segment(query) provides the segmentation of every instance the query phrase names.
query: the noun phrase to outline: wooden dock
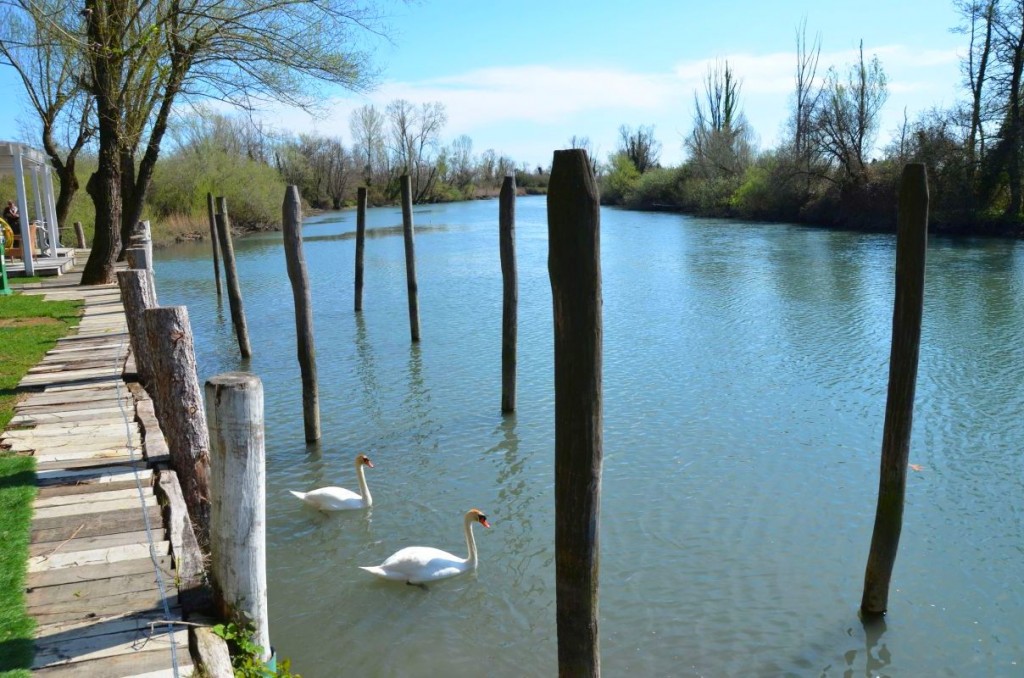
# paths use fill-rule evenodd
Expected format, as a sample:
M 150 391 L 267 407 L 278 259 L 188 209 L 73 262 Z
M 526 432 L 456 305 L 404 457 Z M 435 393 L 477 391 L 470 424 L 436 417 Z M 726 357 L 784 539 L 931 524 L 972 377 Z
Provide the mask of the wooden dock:
M 8 430 L 0 435 L 0 446 L 36 456 L 38 493 L 35 501 L 26 587 L 28 612 L 36 620 L 34 673 L 46 677 L 113 678 L 132 676 L 155 678 L 190 676 L 193 672 L 186 627 L 172 622 L 182 620 L 172 550 L 154 491 L 154 465 L 167 459 L 145 459 L 133 395 L 124 378 L 133 371 L 123 307 L 117 286 L 78 287 L 75 273 L 21 291 L 45 294 L 48 299 L 85 299 L 84 314 L 77 332 L 62 339 L 24 378 L 18 388 L 28 393 L 19 403 Z

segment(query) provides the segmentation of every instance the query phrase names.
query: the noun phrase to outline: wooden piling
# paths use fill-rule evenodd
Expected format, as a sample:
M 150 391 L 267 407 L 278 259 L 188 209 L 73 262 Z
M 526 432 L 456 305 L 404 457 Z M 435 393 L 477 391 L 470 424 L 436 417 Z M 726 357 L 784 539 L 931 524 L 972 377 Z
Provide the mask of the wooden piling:
M 236 269 L 230 225 L 225 197 L 216 197 L 217 213 L 215 217 L 220 247 L 223 257 L 231 317 L 235 330 L 241 356 L 245 358 L 251 357 L 251 351 L 244 308 Z
M 297 348 L 303 391 L 303 409 L 305 442 L 314 442 L 321 438 L 318 387 L 312 309 L 309 283 L 302 242 L 302 216 L 301 201 L 297 186 L 287 186 L 282 208 L 284 249 L 287 269 L 293 293 L 295 313 Z
M 367 201 L 367 187 L 358 187 L 357 192 L 357 218 L 355 260 L 355 312 L 359 313 L 362 309 L 362 295 L 363 291 L 365 234 Z
M 866 569 L 861 611 L 865 618 L 877 617 L 886 613 L 891 577 L 901 533 L 905 494 L 923 310 L 929 198 L 926 168 L 922 163 L 907 164 L 903 171 L 899 198 L 892 342 L 889 369 L 889 380 L 882 442 L 879 491 L 874 527 Z
M 265 452 L 263 388 L 259 378 L 249 373 L 231 372 L 213 377 L 205 383 L 206 415 L 211 438 L 211 536 L 210 540 L 211 570 L 217 604 L 222 617 L 238 622 L 254 624 L 254 642 L 264 650 L 263 661 L 270 659 L 266 566 Z
M 556 606 L 559 676 L 600 676 L 598 619 L 599 523 L 602 464 L 602 316 L 599 197 L 591 165 L 583 149 L 555 151 L 548 190 L 549 266 L 554 312 L 555 440 L 555 496 Z
M 74 223 L 74 229 L 76 236 L 76 247 L 79 249 L 84 249 L 87 247 L 83 225 L 79 220 Z
M 503 285 L 502 352 L 502 393 L 501 408 L 504 413 L 516 411 L 517 335 L 517 326 L 518 284 L 515 245 L 515 181 L 513 176 L 505 176 L 499 195 L 499 246 Z
M 166 440 L 172 463 L 180 478 L 183 492 L 199 542 L 205 546 L 209 543 L 209 436 L 203 412 L 202 394 L 197 374 L 193 339 L 187 309 L 183 306 L 149 308 L 143 314 L 149 348 L 153 361 L 155 392 L 154 403 L 158 419 Z
M 412 201 L 410 177 L 403 174 L 400 179 L 402 204 L 403 230 L 405 247 L 408 298 L 411 338 L 413 342 L 418 342 L 420 338 L 420 328 L 418 308 L 418 289 L 416 275 L 414 244 L 414 230 L 412 210 Z
M 207 192 L 207 202 L 212 254 L 216 288 L 216 293 L 219 299 L 222 295 L 222 290 L 219 259 L 219 252 L 214 197 L 212 193 Z
M 132 247 L 125 249 L 125 257 L 130 268 L 135 269 L 146 270 L 152 272 L 152 260 L 150 256 L 150 250 L 142 246 Z
M 148 389 L 153 389 L 153 358 L 149 347 L 144 320 L 144 311 L 157 305 L 150 271 L 136 269 L 129 269 L 116 271 L 118 283 L 125 311 L 125 316 L 129 331 L 130 346 L 135 359 L 137 373 L 140 383 Z

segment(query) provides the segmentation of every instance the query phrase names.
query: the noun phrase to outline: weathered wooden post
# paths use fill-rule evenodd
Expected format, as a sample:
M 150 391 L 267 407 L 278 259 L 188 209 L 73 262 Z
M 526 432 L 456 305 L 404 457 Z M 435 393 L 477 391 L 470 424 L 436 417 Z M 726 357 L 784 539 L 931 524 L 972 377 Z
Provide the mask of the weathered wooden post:
M 76 236 L 76 247 L 79 249 L 86 249 L 86 242 L 84 230 L 82 223 L 79 220 L 74 223 L 74 228 Z
M 152 263 L 149 250 L 141 246 L 134 246 L 125 249 L 125 257 L 130 268 L 135 269 L 145 270 L 153 272 Z
M 193 340 L 187 309 L 183 306 L 149 308 L 143 314 L 149 348 L 153 360 L 156 412 L 167 443 L 172 462 L 181 479 L 182 489 L 199 540 L 205 547 L 209 542 L 209 436 L 203 412 L 202 394 L 198 380 Z
M 559 676 L 600 676 L 598 618 L 599 522 L 602 464 L 602 313 L 599 198 L 595 177 L 583 149 L 555 151 L 548 190 L 549 266 L 554 312 L 556 606 Z
M 357 219 L 355 261 L 355 312 L 360 312 L 362 308 L 362 299 L 364 272 L 364 256 L 367 198 L 367 187 L 358 187 L 357 192 Z
M 230 223 L 225 197 L 217 197 L 217 209 L 216 222 L 220 247 L 223 257 L 230 309 L 233 325 L 235 329 L 241 356 L 246 359 L 252 356 L 243 304 L 237 273 L 230 229 Z
M 297 351 L 303 390 L 303 409 L 305 442 L 313 442 L 321 438 L 318 387 L 312 311 L 308 277 L 302 243 L 302 218 L 301 201 L 297 186 L 287 186 L 282 208 L 284 248 L 288 274 L 292 288 L 295 312 Z
M 926 168 L 922 163 L 907 164 L 903 171 L 899 200 L 892 344 L 890 356 L 888 390 L 882 440 L 879 492 L 874 527 L 866 570 L 861 612 L 867 618 L 883 615 L 887 609 L 889 588 L 901 532 L 905 495 L 923 309 L 929 197 Z
M 499 195 L 499 243 L 501 267 L 503 279 L 502 367 L 502 412 L 513 412 L 516 408 L 517 337 L 517 322 L 518 288 L 515 248 L 515 180 L 513 176 L 505 176 Z
M 221 298 L 222 292 L 219 258 L 219 250 L 217 232 L 215 207 L 213 193 L 207 192 L 207 202 L 212 254 L 217 296 Z
M 259 378 L 249 373 L 229 372 L 212 378 L 205 383 L 206 415 L 211 443 L 211 526 L 210 538 L 211 570 L 217 606 L 226 619 L 254 625 L 254 642 L 264 650 L 263 661 L 270 659 L 266 566 L 265 449 L 263 388 Z
M 144 316 L 145 310 L 156 306 L 156 300 L 152 277 L 149 271 L 137 269 L 116 271 L 118 283 L 125 310 L 125 316 L 129 331 L 130 346 L 135 358 L 136 369 L 139 380 L 146 389 L 153 389 L 153 359 L 147 337 Z
M 403 228 L 405 248 L 408 298 L 411 338 L 413 342 L 418 342 L 420 338 L 420 327 L 418 309 L 418 290 L 416 276 L 414 245 L 414 230 L 412 208 L 412 201 L 410 177 L 403 174 L 400 179 L 402 206 Z

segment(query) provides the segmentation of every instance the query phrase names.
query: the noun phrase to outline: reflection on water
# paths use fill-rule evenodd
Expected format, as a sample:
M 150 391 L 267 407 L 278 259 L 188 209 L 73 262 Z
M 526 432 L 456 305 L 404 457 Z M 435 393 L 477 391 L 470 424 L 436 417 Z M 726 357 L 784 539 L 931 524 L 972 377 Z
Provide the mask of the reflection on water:
M 892 237 L 607 210 L 602 210 L 605 424 L 601 548 L 601 638 L 603 667 L 608 675 L 736 676 L 1015 675 L 1021 673 L 1024 563 L 1024 479 L 1020 472 L 1024 412 L 1024 245 L 1003 240 L 931 240 L 913 437 L 905 519 L 886 627 L 863 626 L 856 615 L 874 512 L 891 328 L 894 244 Z M 496 200 L 417 209 L 417 260 L 423 342 L 409 342 L 404 253 L 399 209 L 369 209 L 368 226 L 385 235 L 367 243 L 364 312 L 353 313 L 354 213 L 324 213 L 304 221 L 317 342 L 323 440 L 312 448 L 303 443 L 300 380 L 280 233 L 238 239 L 236 252 L 253 347 L 250 369 L 264 381 L 266 404 L 269 593 L 273 644 L 304 676 L 541 676 L 556 672 L 553 541 L 553 412 L 550 293 L 543 197 L 517 203 L 517 252 L 520 277 L 518 411 L 501 415 L 501 284 Z M 242 366 L 227 313 L 214 291 L 208 251 L 185 246 L 158 253 L 157 278 L 162 303 L 189 305 L 201 378 Z M 378 563 L 402 546 L 429 545 L 455 552 L 464 549 L 460 517 L 471 506 L 488 513 L 494 529 L 477 531 L 480 570 L 424 590 L 377 581 L 356 566 Z M 286 490 L 357 484 L 351 459 L 361 451 L 372 457 L 373 510 L 323 516 L 294 499 Z
M 401 224 L 393 226 L 372 228 L 367 228 L 365 232 L 365 237 L 369 239 L 402 236 L 404 235 L 403 226 Z M 356 238 L 356 233 L 350 231 L 341 233 L 328 235 L 313 235 L 304 237 L 304 242 L 325 242 L 339 240 L 352 240 Z M 452 229 L 446 225 L 431 225 L 429 226 L 415 226 L 416 233 L 443 233 Z

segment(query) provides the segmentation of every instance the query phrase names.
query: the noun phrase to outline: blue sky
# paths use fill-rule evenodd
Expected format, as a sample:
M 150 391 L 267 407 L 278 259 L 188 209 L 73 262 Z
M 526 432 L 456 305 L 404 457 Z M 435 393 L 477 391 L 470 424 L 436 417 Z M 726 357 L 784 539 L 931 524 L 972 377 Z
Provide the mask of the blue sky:
M 764 147 L 775 145 L 787 115 L 793 84 L 796 26 L 806 17 L 809 36 L 820 33 L 822 41 L 821 73 L 830 65 L 844 68 L 855 60 L 858 43 L 863 40 L 866 55 L 878 54 L 889 79 L 890 96 L 884 112 L 880 142 L 884 143 L 903 118 L 935 106 L 949 106 L 960 93 L 959 55 L 965 50 L 965 37 L 949 32 L 957 19 L 950 0 L 721 0 L 710 2 L 636 0 L 632 3 L 573 0 L 485 2 L 478 0 L 426 0 L 384 4 L 392 40 L 375 42 L 376 60 L 383 72 L 378 88 L 369 94 L 329 93 L 322 117 L 314 118 L 292 110 L 268 109 L 261 114 L 272 126 L 293 131 L 313 131 L 349 140 L 349 111 L 368 102 L 382 107 L 395 98 L 444 102 L 449 116 L 444 142 L 466 133 L 473 139 L 476 154 L 490 148 L 532 165 L 549 165 L 552 151 L 566 146 L 571 135 L 589 136 L 601 160 L 615 150 L 619 125 L 652 125 L 663 146 L 662 162 L 677 163 L 683 158 L 682 141 L 691 127 L 694 89 L 698 88 L 709 64 L 726 58 L 742 81 L 742 108 Z M 9 98 L 0 111 L 0 138 L 23 138 L 18 118 L 27 118 Z M 1 69 L 0 86 L 24 99 L 8 69 Z

